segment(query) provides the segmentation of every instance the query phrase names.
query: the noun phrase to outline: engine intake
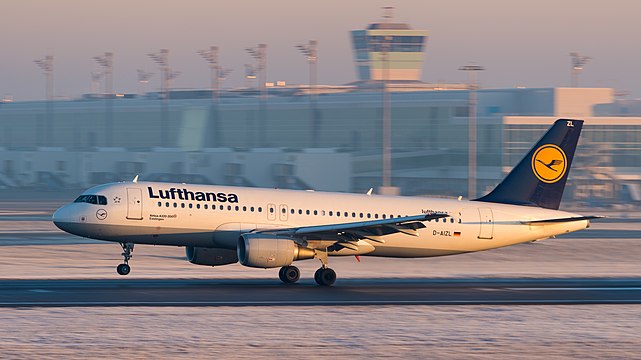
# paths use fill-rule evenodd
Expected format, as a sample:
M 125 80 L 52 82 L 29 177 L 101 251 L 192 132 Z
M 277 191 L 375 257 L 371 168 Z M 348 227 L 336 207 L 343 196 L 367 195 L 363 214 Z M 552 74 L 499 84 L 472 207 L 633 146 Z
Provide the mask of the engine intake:
M 235 250 L 216 248 L 193 247 L 189 246 L 186 249 L 186 256 L 188 261 L 194 264 L 200 265 L 215 266 L 225 265 L 238 262 L 237 254 Z
M 240 237 L 238 241 L 237 252 L 238 258 L 241 264 L 248 267 L 267 268 L 273 268 L 291 265 L 293 261 L 315 258 L 315 250 L 309 248 L 303 247 L 297 244 L 292 240 L 287 238 L 262 234 L 245 234 Z

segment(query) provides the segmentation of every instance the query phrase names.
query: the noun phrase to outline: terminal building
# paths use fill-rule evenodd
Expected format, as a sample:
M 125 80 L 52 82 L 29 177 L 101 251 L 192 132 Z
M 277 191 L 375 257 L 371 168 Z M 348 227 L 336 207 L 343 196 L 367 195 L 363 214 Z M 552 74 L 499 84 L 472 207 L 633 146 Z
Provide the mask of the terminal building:
M 284 188 L 363 192 L 382 185 L 382 87 L 372 83 L 385 79 L 391 92 L 392 148 L 392 183 L 406 195 L 467 196 L 469 95 L 466 84 L 435 85 L 419 82 L 427 31 L 411 30 L 409 25 L 383 22 L 352 33 L 358 81 L 344 86 L 319 86 L 313 111 L 307 87 L 283 86 L 269 88 L 265 107 L 260 107 L 260 98 L 254 88 L 223 91 L 218 104 L 212 103 L 209 90 L 172 91 L 166 109 L 157 93 L 108 99 L 92 96 L 75 100 L 55 101 L 51 111 L 46 102 L 0 102 L 0 186 L 36 186 L 54 189 L 64 187 L 80 188 L 110 181 L 130 180 L 137 174 L 144 180 L 157 180 Z M 477 91 L 477 195 L 482 195 L 497 184 L 557 118 L 577 118 L 586 120 L 566 193 L 568 200 L 610 203 L 641 201 L 641 111 L 635 115 L 636 104 L 622 105 L 616 101 L 613 88 L 511 88 L 507 89 L 481 89 Z M 388 65 L 381 63 L 380 39 L 389 42 Z M 384 66 L 389 66 L 388 79 L 382 78 Z

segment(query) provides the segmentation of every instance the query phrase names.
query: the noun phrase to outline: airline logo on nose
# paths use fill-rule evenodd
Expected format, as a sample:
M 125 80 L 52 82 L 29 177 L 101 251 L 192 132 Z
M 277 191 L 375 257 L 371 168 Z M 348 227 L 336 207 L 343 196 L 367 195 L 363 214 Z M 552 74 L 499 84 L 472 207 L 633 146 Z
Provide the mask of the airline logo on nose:
M 534 173 L 538 179 L 546 183 L 554 183 L 563 178 L 567 169 L 567 159 L 563 150 L 558 146 L 551 144 L 546 144 L 537 149 L 532 157 L 532 168 Z

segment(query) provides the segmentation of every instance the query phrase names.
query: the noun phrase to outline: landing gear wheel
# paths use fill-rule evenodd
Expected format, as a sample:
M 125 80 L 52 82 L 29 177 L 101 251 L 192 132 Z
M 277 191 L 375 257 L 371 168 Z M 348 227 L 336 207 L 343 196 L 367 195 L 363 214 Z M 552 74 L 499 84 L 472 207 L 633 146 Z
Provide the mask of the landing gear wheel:
M 283 266 L 279 271 L 279 277 L 282 282 L 289 284 L 297 282 L 300 278 L 300 270 L 295 266 Z
M 329 268 L 319 268 L 315 273 L 314 278 L 317 283 L 318 284 L 322 286 L 331 286 L 335 283 L 336 279 L 336 275 L 335 271 Z
M 117 273 L 121 275 L 127 275 L 129 274 L 131 269 L 129 265 L 124 263 L 117 266 Z
M 131 269 L 129 265 L 128 266 L 128 262 L 132 257 L 132 253 L 134 248 L 134 244 L 132 243 L 120 243 L 121 247 L 122 247 L 123 251 L 122 255 L 124 259 L 124 263 L 121 264 L 117 266 L 117 273 L 121 275 L 127 275 L 130 273 Z

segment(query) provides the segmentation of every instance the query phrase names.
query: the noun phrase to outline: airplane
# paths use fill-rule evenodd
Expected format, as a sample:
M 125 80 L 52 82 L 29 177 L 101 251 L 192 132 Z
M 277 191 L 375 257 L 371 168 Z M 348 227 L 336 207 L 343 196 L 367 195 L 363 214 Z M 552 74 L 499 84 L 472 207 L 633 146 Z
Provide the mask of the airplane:
M 128 275 L 131 269 L 129 264 L 135 244 L 147 244 L 186 247 L 186 259 L 193 264 L 215 267 L 239 262 L 244 266 L 256 268 L 280 268 L 279 279 L 286 284 L 297 283 L 301 272 L 293 263 L 300 260 L 317 259 L 322 265 L 313 275 L 317 284 L 330 287 L 336 280 L 336 272 L 329 267 L 329 256 L 368 256 L 410 258 L 452 255 L 487 250 L 520 243 L 536 241 L 587 228 L 592 220 L 600 216 L 584 216 L 558 210 L 583 124 L 582 120 L 558 119 L 508 175 L 487 195 L 472 200 L 376 195 L 371 193 L 361 194 L 152 182 L 138 181 L 138 175 L 133 181 L 99 185 L 86 190 L 72 203 L 62 206 L 52 215 L 55 226 L 68 233 L 88 238 L 120 243 L 124 262 L 117 266 L 117 274 Z

